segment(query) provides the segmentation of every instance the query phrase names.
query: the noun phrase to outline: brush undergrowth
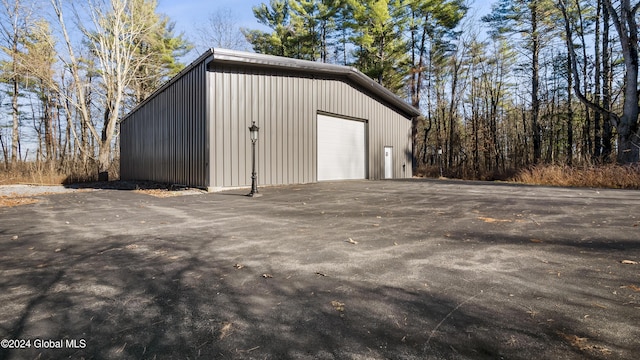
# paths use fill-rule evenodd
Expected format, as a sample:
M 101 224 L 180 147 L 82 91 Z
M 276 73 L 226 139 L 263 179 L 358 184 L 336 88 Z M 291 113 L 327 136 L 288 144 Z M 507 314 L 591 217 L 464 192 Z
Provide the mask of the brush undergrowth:
M 560 165 L 539 165 L 517 171 L 511 170 L 496 172 L 476 172 L 465 169 L 445 169 L 441 170 L 434 166 L 426 166 L 418 169 L 416 176 L 423 177 L 491 181 L 502 181 L 536 185 L 603 188 L 628 189 L 640 189 L 640 164 L 632 165 L 621 165 L 609 164 L 607 165 L 600 165 L 576 166 L 572 167 Z
M 555 165 L 541 165 L 519 171 L 510 181 L 528 184 L 557 186 L 578 187 L 608 188 L 623 189 L 640 189 L 640 165 L 609 165 L 574 167 Z
M 501 173 L 474 174 L 462 172 L 456 173 L 444 173 L 445 177 L 472 180 L 497 180 L 536 185 L 628 189 L 640 190 L 640 164 L 632 165 L 611 165 L 573 167 L 557 165 L 540 165 L 518 171 L 512 171 Z M 85 166 L 81 164 L 68 165 L 63 168 L 50 164 L 31 162 L 25 162 L 16 164 L 9 170 L 0 167 L 0 185 L 18 184 L 63 185 L 86 182 L 92 182 L 97 180 L 96 166 Z M 432 177 L 440 177 L 440 171 L 438 167 L 418 169 L 417 176 Z M 110 171 L 110 179 L 115 179 L 119 177 L 118 161 L 114 161 L 114 165 Z
M 77 163 L 60 166 L 58 164 L 38 162 L 20 162 L 8 168 L 0 166 L 0 185 L 21 184 L 46 185 L 66 185 L 78 183 L 93 182 L 98 180 L 97 167 L 93 164 L 87 164 Z M 115 162 L 109 172 L 109 179 L 117 179 L 119 176 L 118 162 Z

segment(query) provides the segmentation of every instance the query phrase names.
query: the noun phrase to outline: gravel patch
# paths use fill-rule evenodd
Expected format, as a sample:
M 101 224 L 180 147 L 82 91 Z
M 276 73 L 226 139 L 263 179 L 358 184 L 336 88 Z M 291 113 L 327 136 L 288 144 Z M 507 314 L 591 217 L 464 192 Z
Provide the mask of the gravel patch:
M 51 194 L 65 193 L 79 191 L 79 189 L 75 188 L 66 187 L 61 185 L 48 185 L 44 186 L 38 185 L 2 185 L 0 188 L 0 196 L 11 197 L 28 197 Z
M 190 195 L 199 195 L 207 192 L 199 189 L 171 186 L 170 185 L 146 182 L 113 181 L 115 182 L 93 183 L 66 186 L 60 185 L 29 185 L 25 184 L 17 185 L 0 185 L 0 198 L 9 199 L 24 198 L 82 191 L 111 190 L 127 190 L 157 197 L 168 197 Z

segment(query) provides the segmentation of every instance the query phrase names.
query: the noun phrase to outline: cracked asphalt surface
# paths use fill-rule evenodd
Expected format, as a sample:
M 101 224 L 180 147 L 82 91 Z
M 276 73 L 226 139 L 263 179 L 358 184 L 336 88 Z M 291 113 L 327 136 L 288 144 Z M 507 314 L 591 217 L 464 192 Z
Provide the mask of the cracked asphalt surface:
M 31 341 L 28 349 L 0 348 L 0 359 L 420 359 L 638 359 L 640 344 L 640 191 L 575 189 L 451 181 L 413 180 L 332 182 L 261 189 L 261 198 L 246 198 L 243 190 L 160 198 L 133 191 L 106 189 L 41 196 L 35 204 L 0 208 L 0 339 Z

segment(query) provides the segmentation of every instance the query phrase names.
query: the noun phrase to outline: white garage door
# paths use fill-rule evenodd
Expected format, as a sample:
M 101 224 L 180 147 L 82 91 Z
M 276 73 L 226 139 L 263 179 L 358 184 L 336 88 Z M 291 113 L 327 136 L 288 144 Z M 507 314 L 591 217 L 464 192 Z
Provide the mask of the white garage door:
M 366 179 L 366 157 L 365 122 L 344 119 L 318 114 L 317 118 L 318 156 L 318 181 L 329 180 L 358 179 Z

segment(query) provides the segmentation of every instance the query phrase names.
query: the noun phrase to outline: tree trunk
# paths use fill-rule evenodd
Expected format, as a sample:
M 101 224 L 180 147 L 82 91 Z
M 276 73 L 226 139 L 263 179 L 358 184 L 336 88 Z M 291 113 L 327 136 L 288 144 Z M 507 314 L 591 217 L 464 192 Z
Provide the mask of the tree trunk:
M 3 140 L 2 133 L 1 131 L 0 134 L 0 147 L 2 151 L 4 161 L 5 165 L 5 169 L 7 169 L 8 170 L 10 166 L 9 160 L 9 156 L 8 151 Z
M 568 166 L 572 166 L 573 154 L 573 116 L 574 116 L 572 104 L 572 89 L 573 85 L 571 73 L 571 56 L 568 51 L 567 55 L 568 59 L 567 60 L 568 75 L 567 96 L 567 133 L 566 156 L 567 156 L 566 163 Z M 588 117 L 588 109 L 586 109 Z
M 595 88 L 594 101 L 597 105 L 602 106 L 601 101 L 601 90 L 602 74 L 601 70 L 600 37 L 601 37 L 600 24 L 602 12 L 602 0 L 598 0 L 597 5 L 595 27 L 595 44 L 594 49 L 595 65 L 594 84 Z M 592 155 L 592 159 L 595 160 L 601 159 L 602 149 L 602 141 L 601 116 L 600 112 L 594 112 L 594 146 Z
M 102 141 L 99 148 L 98 163 L 98 181 L 109 181 L 109 170 L 111 163 L 111 148 L 109 143 Z
M 20 141 L 19 130 L 19 112 L 18 93 L 19 89 L 17 77 L 17 69 L 16 60 L 14 60 L 14 78 L 12 81 L 12 89 L 13 87 L 12 96 L 12 134 L 11 157 L 11 165 L 13 166 L 20 160 L 19 153 L 19 145 Z
M 537 164 L 541 159 L 542 152 L 541 151 L 542 144 L 541 139 L 541 128 L 539 124 L 539 116 L 540 102 L 538 97 L 539 91 L 539 63 L 540 41 L 538 30 L 538 15 L 537 0 L 534 0 L 531 6 L 532 53 L 532 90 L 531 94 L 532 112 L 532 122 L 533 142 L 533 149 L 534 153 L 533 162 Z
M 637 7 L 631 7 L 630 0 L 624 0 L 620 1 L 620 13 L 618 14 L 615 8 L 610 0 L 604 0 L 609 9 L 609 13 L 619 36 L 625 68 L 625 74 L 623 112 L 618 121 L 617 127 L 618 133 L 618 148 L 617 161 L 624 164 L 640 162 L 640 135 L 638 132 L 638 116 L 639 112 L 638 97 L 638 28 L 636 20 Z
M 612 75 L 611 52 L 609 41 L 609 32 L 610 22 L 609 9 L 604 0 L 602 5 L 603 23 L 602 48 L 603 55 L 602 62 L 603 69 L 602 78 L 603 105 L 602 106 L 605 111 L 609 112 L 611 108 L 611 102 L 612 96 L 611 92 L 612 84 Z M 612 126 L 613 125 L 611 117 L 607 116 L 603 121 L 602 146 L 601 159 L 606 162 L 610 161 L 611 154 L 613 149 L 612 142 L 613 135 Z

